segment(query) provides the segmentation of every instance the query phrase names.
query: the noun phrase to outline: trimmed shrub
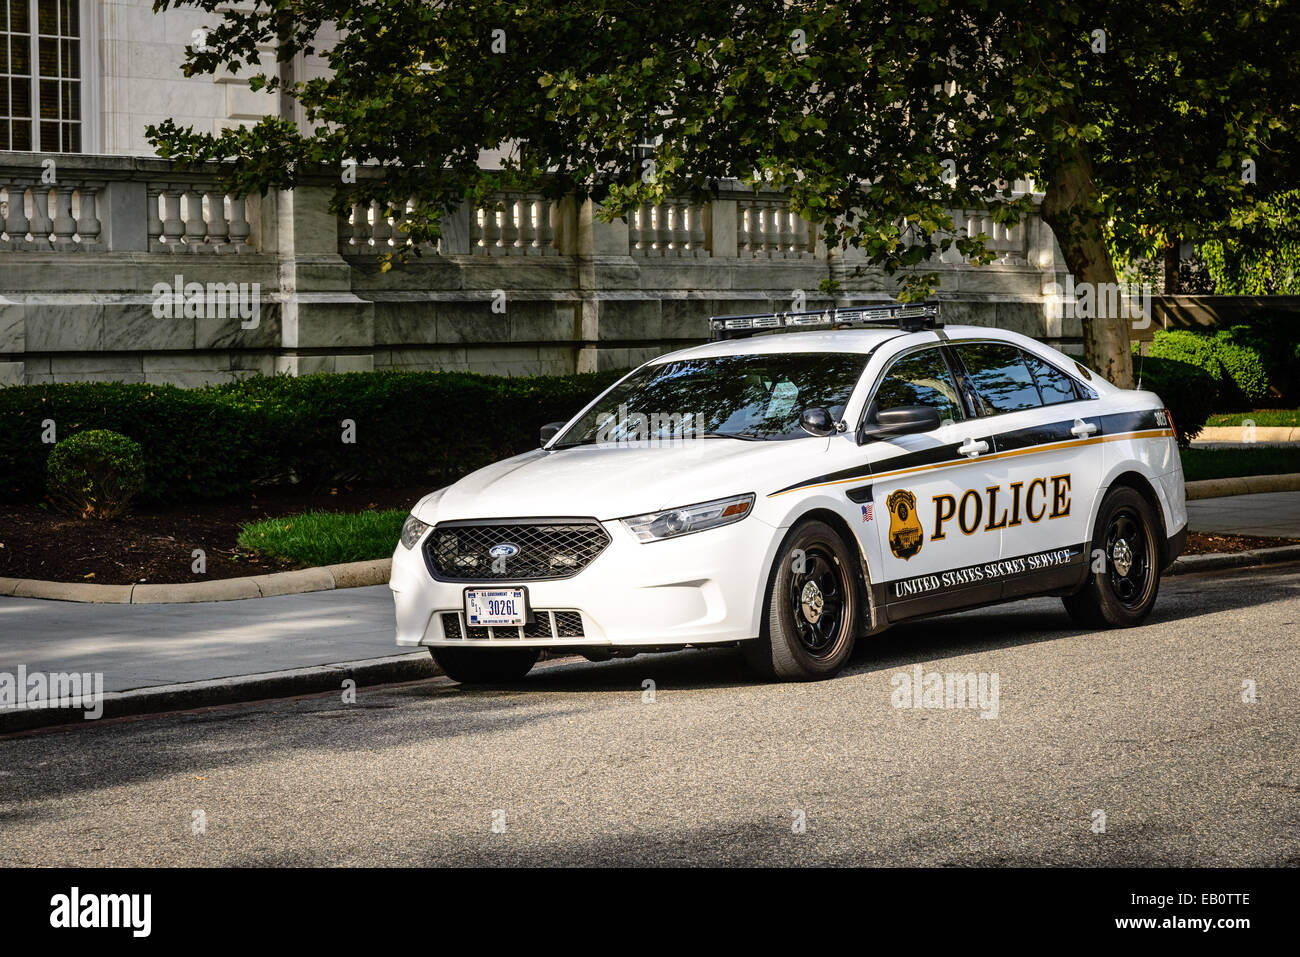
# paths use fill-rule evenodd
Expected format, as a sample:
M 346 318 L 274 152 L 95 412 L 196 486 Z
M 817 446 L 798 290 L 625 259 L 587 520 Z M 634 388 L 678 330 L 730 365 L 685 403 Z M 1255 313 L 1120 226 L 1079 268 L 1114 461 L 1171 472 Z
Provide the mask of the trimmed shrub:
M 1219 408 L 1211 411 L 1230 411 L 1241 408 L 1250 408 L 1268 394 L 1268 379 L 1261 356 L 1255 349 L 1239 343 L 1226 331 L 1212 335 L 1195 331 L 1178 329 L 1157 331 L 1151 346 L 1149 356 L 1193 364 L 1205 370 L 1216 383 Z
M 1135 360 L 1135 373 L 1140 370 L 1142 389 L 1156 393 L 1172 413 L 1180 444 L 1186 446 L 1204 428 L 1206 420 L 1215 409 L 1216 385 L 1209 373 L 1196 364 L 1151 355 Z
M 1269 384 L 1288 405 L 1300 401 L 1300 312 L 1263 311 L 1251 316 L 1248 323 L 1235 325 L 1218 334 L 1228 336 L 1233 342 L 1255 350 L 1262 359 Z
M 537 447 L 538 428 L 546 422 L 569 418 L 624 372 L 512 378 L 453 372 L 386 372 L 259 377 L 198 389 L 115 383 L 78 383 L 0 388 L 0 500 L 35 499 L 42 495 L 49 445 L 41 442 L 46 421 L 53 423 L 60 438 L 93 429 L 110 429 L 137 441 L 149 466 L 142 502 L 181 502 L 219 499 L 267 485 L 295 485 L 312 490 L 335 484 L 402 485 L 445 484 L 490 462 Z
M 140 445 L 127 437 L 108 430 L 98 429 L 78 433 L 57 443 L 50 452 L 46 465 L 48 494 L 57 504 L 73 509 L 84 518 L 107 520 L 124 514 L 131 501 L 143 486 L 145 474 Z

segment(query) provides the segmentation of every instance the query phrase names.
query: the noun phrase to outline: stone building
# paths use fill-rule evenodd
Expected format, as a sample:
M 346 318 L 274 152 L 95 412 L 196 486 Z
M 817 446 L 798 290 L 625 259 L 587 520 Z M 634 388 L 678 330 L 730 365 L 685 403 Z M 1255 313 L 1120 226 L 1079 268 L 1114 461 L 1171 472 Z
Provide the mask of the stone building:
M 388 272 L 378 269 L 378 254 L 393 248 L 395 227 L 368 208 L 337 218 L 327 208 L 333 180 L 263 197 L 224 196 L 208 171 L 177 172 L 151 154 L 144 127 L 168 117 L 205 131 L 254 121 L 278 105 L 238 76 L 184 78 L 179 69 L 187 45 L 201 39 L 202 15 L 190 8 L 154 14 L 150 0 L 1 0 L 0 40 L 9 52 L 0 70 L 0 384 L 87 380 L 200 384 L 256 373 L 407 369 L 458 369 L 519 375 L 621 367 L 705 338 L 708 314 L 823 306 L 819 283 L 830 275 L 841 281 L 840 300 L 889 299 L 895 284 L 848 253 L 826 249 L 780 194 L 728 188 L 713 202 L 678 200 L 640 210 L 625 222 L 602 223 L 588 203 L 546 201 L 534 193 L 502 194 L 484 208 L 462 207 L 452 218 L 440 243 Z M 1078 343 L 1078 320 L 1046 318 L 1042 290 L 1065 275 L 1051 232 L 1036 216 L 1009 230 L 970 210 L 957 216 L 958 227 L 989 234 L 998 262 L 976 269 L 954 255 L 928 265 L 941 273 L 946 318 L 1018 329 L 1060 345 Z M 293 75 L 306 78 L 323 69 L 322 61 L 300 56 Z

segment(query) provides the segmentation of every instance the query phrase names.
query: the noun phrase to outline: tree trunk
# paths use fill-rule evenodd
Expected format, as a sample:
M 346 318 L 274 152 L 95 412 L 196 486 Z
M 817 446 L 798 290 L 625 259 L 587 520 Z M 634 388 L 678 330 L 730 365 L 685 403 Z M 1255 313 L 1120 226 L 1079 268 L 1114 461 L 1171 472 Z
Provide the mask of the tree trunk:
M 1068 149 L 1061 163 L 1049 172 L 1049 180 L 1041 210 L 1044 221 L 1052 228 L 1076 287 L 1083 283 L 1091 284 L 1095 293 L 1103 284 L 1116 282 L 1116 276 L 1105 242 L 1091 164 L 1080 148 Z M 1094 316 L 1082 318 L 1086 363 L 1120 388 L 1133 388 L 1133 372 L 1130 341 L 1130 319 L 1097 309 Z M 1094 295 L 1094 304 L 1101 304 L 1107 297 Z
M 1176 240 L 1170 242 L 1163 247 L 1161 251 L 1163 275 L 1163 293 L 1169 295 L 1182 293 L 1180 271 L 1180 243 Z

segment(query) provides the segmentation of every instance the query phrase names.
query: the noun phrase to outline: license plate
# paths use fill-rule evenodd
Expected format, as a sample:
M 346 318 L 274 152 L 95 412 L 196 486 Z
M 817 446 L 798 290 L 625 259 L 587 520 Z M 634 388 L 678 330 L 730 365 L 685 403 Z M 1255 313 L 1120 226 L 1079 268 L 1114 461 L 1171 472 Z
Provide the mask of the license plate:
M 499 588 L 497 589 L 467 589 L 464 596 L 466 621 L 469 626 L 520 626 L 526 624 L 526 588 Z

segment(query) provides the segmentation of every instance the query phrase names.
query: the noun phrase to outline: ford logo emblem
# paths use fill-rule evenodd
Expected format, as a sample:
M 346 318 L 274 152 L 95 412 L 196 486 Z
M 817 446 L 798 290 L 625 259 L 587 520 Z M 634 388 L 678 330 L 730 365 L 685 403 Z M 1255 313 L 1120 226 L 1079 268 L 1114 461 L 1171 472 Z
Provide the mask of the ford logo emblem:
M 488 551 L 488 555 L 492 558 L 496 559 L 503 558 L 510 558 L 519 554 L 520 550 L 518 546 L 512 543 L 500 543 L 491 547 Z

